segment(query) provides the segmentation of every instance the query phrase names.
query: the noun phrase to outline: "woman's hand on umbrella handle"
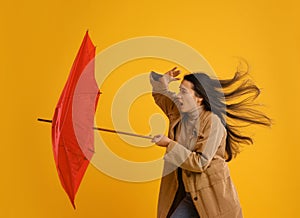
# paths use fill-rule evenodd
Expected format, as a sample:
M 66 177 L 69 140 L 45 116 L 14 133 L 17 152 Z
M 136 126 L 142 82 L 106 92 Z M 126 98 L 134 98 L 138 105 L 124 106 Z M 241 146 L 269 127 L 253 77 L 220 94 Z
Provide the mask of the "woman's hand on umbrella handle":
M 158 134 L 160 135 L 156 135 L 152 138 L 151 142 L 155 143 L 159 146 L 163 147 L 167 147 L 168 145 L 171 141 L 171 139 L 166 136 L 162 134 Z

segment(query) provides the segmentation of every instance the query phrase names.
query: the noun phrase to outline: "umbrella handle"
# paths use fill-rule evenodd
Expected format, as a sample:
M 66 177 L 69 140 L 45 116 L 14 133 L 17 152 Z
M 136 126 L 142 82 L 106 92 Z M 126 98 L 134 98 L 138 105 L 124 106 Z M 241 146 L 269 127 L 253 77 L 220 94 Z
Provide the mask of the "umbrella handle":
M 136 137 L 144 138 L 148 139 L 152 139 L 153 138 L 152 136 L 148 136 L 137 134 L 121 131 L 114 130 L 110 129 L 95 127 L 92 128 L 95 130 L 96 130 L 108 132 L 120 134 Z M 52 120 L 39 118 L 37 120 L 41 122 L 53 123 L 52 122 Z

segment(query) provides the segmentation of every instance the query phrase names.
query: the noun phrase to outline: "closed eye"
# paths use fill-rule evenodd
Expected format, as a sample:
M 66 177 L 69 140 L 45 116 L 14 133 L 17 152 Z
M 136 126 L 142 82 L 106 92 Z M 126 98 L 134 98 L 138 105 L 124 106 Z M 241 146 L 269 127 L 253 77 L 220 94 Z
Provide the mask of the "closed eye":
M 187 90 L 183 88 L 180 87 L 179 89 L 180 93 L 185 94 L 187 94 Z

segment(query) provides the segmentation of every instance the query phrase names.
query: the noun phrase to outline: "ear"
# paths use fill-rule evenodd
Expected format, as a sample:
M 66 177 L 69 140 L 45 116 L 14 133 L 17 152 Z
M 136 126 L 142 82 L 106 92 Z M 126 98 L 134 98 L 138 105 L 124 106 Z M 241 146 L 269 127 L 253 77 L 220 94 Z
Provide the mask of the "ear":
M 196 101 L 199 106 L 202 104 L 203 98 L 197 97 Z

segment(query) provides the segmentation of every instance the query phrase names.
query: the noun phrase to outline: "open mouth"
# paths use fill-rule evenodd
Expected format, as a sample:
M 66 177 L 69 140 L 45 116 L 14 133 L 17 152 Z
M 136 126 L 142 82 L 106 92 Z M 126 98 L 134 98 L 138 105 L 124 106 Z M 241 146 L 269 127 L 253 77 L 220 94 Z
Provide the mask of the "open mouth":
M 183 107 L 181 106 L 183 106 L 183 102 L 179 102 L 179 106 Z
M 178 99 L 176 99 L 175 104 L 181 107 L 183 106 L 183 102 Z

